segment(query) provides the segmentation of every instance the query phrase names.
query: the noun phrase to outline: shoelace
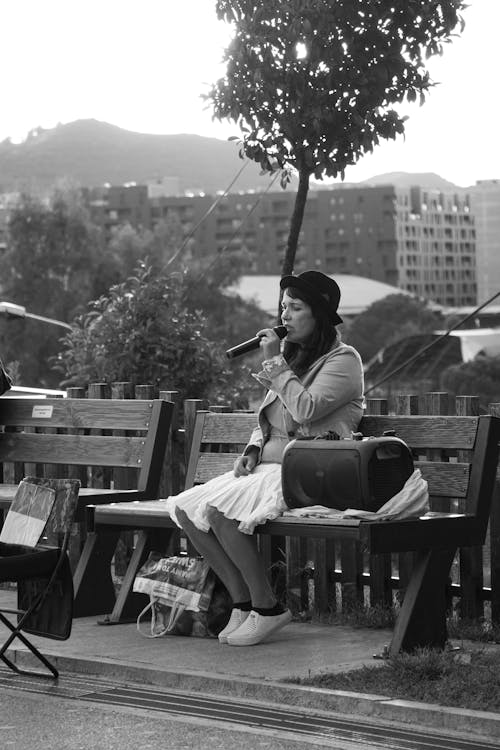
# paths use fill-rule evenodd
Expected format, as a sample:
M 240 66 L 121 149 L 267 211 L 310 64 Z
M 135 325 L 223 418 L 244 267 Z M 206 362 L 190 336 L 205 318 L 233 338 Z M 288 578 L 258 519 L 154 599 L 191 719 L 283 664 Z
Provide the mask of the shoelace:
M 257 613 L 256 613 L 252 611 L 248 617 L 245 622 L 245 624 L 247 627 L 246 629 L 250 631 L 250 630 L 254 630 L 256 629 L 257 621 Z

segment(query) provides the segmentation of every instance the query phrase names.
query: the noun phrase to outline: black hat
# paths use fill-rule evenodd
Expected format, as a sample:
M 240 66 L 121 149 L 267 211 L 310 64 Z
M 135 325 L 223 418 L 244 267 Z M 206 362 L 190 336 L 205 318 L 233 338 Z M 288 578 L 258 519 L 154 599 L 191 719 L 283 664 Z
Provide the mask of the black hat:
M 281 278 L 280 282 L 280 286 L 283 290 L 289 287 L 293 287 L 304 292 L 316 301 L 329 316 L 335 326 L 336 325 L 343 322 L 342 318 L 338 315 L 337 310 L 340 300 L 340 289 L 335 280 L 320 271 L 312 270 L 307 270 L 296 276 L 292 275 L 288 275 Z

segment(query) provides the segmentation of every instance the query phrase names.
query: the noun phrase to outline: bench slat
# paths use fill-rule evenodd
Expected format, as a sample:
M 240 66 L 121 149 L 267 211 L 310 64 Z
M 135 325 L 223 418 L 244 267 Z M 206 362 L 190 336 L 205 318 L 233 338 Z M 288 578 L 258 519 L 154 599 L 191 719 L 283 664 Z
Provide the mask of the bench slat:
M 80 465 L 140 468 L 144 457 L 144 439 L 139 437 L 72 435 L 21 433 L 0 433 L 0 453 L 2 462 L 23 462 Z
M 257 425 L 257 414 L 237 414 L 231 413 L 227 414 L 208 413 L 205 417 L 203 427 L 201 443 L 246 444 L 253 430 Z
M 386 430 L 395 430 L 397 435 L 415 449 L 436 448 L 450 450 L 469 450 L 473 448 L 478 422 L 478 417 L 436 416 L 367 416 L 363 417 L 359 429 L 366 436 L 380 436 Z M 206 413 L 203 426 L 201 443 L 212 443 L 240 444 L 247 442 L 252 430 L 257 424 L 257 414 L 226 414 Z
M 194 479 L 194 484 L 198 484 L 203 483 L 217 476 L 233 469 L 234 462 L 238 455 L 238 452 L 228 453 L 210 453 L 201 453 L 198 460 L 196 471 Z
M 386 430 L 395 430 L 396 436 L 401 438 L 414 449 L 434 448 L 448 450 L 473 449 L 478 425 L 478 417 L 434 416 L 364 416 L 359 429 L 366 436 L 380 436 Z
M 429 484 L 429 494 L 434 496 L 456 498 L 466 498 L 470 474 L 470 464 L 466 463 L 453 463 L 434 461 L 415 461 L 415 467 L 420 468 L 423 477 Z
M 470 471 L 470 465 L 466 463 L 457 463 L 439 462 L 417 461 L 414 466 L 420 469 L 424 478 L 429 484 L 429 494 L 441 497 L 462 498 L 466 497 Z M 210 453 L 206 452 L 199 455 L 195 479 L 195 484 L 203 483 L 225 472 L 232 470 L 235 458 L 237 454 L 233 453 Z
M 148 429 L 152 416 L 153 402 L 149 400 L 91 399 L 9 399 L 2 399 L 0 414 L 0 423 L 5 426 L 55 427 L 77 429 L 121 430 L 144 431 Z

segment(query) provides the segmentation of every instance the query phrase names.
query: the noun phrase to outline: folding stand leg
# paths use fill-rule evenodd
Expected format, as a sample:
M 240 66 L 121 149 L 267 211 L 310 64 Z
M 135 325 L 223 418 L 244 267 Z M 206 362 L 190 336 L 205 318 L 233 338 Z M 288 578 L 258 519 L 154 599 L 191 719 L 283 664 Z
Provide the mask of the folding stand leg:
M 58 671 L 44 655 L 22 634 L 19 628 L 19 624 L 15 627 L 0 611 L 0 620 L 11 630 L 11 634 L 4 643 L 0 650 L 0 659 L 13 671 L 19 674 L 28 675 L 53 679 L 57 679 L 59 675 Z M 13 662 L 6 654 L 8 648 L 17 637 L 47 669 L 51 674 L 39 671 L 23 669 Z M 21 618 L 21 623 L 25 618 Z

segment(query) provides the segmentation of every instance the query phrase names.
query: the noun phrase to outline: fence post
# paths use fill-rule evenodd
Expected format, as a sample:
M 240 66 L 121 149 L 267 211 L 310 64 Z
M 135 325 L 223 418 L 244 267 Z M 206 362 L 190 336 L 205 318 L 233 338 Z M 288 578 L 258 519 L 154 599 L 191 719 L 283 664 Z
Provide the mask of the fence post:
M 374 554 L 368 556 L 368 560 L 370 588 L 370 606 L 378 606 L 376 605 L 388 606 L 392 606 L 392 559 L 390 554 Z M 379 398 L 374 399 L 367 399 L 367 413 L 370 415 L 378 415 L 382 416 L 388 414 L 388 403 L 387 399 Z
M 111 385 L 111 399 L 133 399 L 133 384 L 129 381 L 124 381 L 122 382 L 113 382 Z
M 112 574 L 114 578 L 124 576 L 135 546 L 135 532 L 130 530 L 125 530 L 120 533 L 111 564 Z M 136 470 L 124 468 L 114 468 L 112 477 L 113 487 L 116 489 L 126 489 L 134 486 L 136 482 Z M 134 395 L 133 390 L 133 384 L 129 381 L 113 382 L 110 387 L 111 393 L 111 399 L 133 399 Z M 125 436 L 127 431 L 117 431 L 114 434 Z
M 335 562 L 336 558 L 335 543 L 333 540 L 321 538 L 314 540 L 313 554 L 314 570 L 314 602 L 315 614 L 319 616 L 330 613 L 335 613 L 337 606 L 335 571 Z
M 184 483 L 184 472 L 181 472 L 181 453 L 179 439 L 179 415 L 180 395 L 179 391 L 174 390 L 170 391 L 159 391 L 159 398 L 170 402 L 174 404 L 171 421 L 169 438 L 167 446 L 164 465 L 160 482 L 160 497 L 167 497 L 179 493 Z
M 395 397 L 395 414 L 403 416 L 410 415 L 418 415 L 418 394 L 397 394 Z
M 422 413 L 426 415 L 449 415 L 449 394 L 446 392 L 429 392 L 424 394 L 423 401 L 423 408 Z
M 490 548 L 491 592 L 491 615 L 492 623 L 496 625 L 500 625 L 500 466 L 498 467 L 490 518 L 489 541 Z M 500 417 L 500 403 L 490 403 L 488 406 L 488 413 L 492 415 Z
M 461 593 L 460 606 L 460 614 L 463 619 L 478 619 L 484 616 L 483 582 L 483 550 L 482 546 L 462 548 L 459 550 L 460 578 L 460 589 Z M 479 400 L 477 396 L 456 396 L 455 407 L 457 416 L 477 416 L 480 411 Z M 471 458 L 471 450 L 457 451 L 457 462 L 469 462 Z
M 110 397 L 110 387 L 108 383 L 92 383 L 88 385 L 88 399 L 102 399 Z
M 423 400 L 423 407 L 421 411 L 423 415 L 449 415 L 449 395 L 445 392 L 431 392 L 424 394 Z M 440 512 L 451 512 L 452 508 L 450 506 L 449 500 L 440 498 L 433 498 L 433 504 L 430 510 Z M 443 458 L 441 449 L 428 449 L 426 452 L 426 458 L 430 461 L 439 461 Z
M 136 385 L 134 391 L 135 395 L 135 399 L 139 400 L 143 400 L 154 399 L 156 390 L 155 385 L 145 384 Z
M 87 467 L 91 475 L 91 485 L 95 487 L 100 486 L 104 488 L 111 486 L 112 478 L 112 470 L 104 467 L 101 469 L 95 469 L 95 467 Z M 111 395 L 111 386 L 107 383 L 92 383 L 88 385 L 88 399 L 108 399 Z M 92 430 L 90 434 L 101 435 L 104 433 L 100 430 Z
M 86 525 L 85 521 L 75 521 L 72 528 L 68 552 L 71 568 L 74 573 L 75 570 L 86 539 Z M 85 466 L 72 465 L 68 465 L 68 478 L 80 480 L 82 488 L 87 485 L 87 470 Z M 70 387 L 66 389 L 67 398 L 76 399 L 82 399 L 86 398 L 86 388 L 82 387 Z M 84 431 L 67 429 L 68 434 L 77 434 Z
M 188 465 L 194 426 L 197 411 L 208 409 L 209 403 L 207 399 L 186 399 L 183 404 L 184 439 L 184 449 L 185 463 L 186 471 Z
M 398 554 L 398 590 L 397 594 L 400 604 L 403 600 L 404 596 L 415 563 L 416 553 L 412 552 L 404 552 Z M 400 394 L 395 397 L 395 414 L 401 416 L 419 415 L 419 399 L 418 394 Z
M 68 387 L 66 390 L 67 398 L 75 399 L 76 398 L 85 398 L 86 394 L 86 389 L 83 387 Z
M 385 398 L 367 398 L 366 401 L 366 413 L 373 416 L 378 415 L 388 415 L 388 400 Z

